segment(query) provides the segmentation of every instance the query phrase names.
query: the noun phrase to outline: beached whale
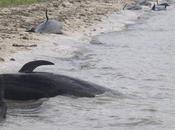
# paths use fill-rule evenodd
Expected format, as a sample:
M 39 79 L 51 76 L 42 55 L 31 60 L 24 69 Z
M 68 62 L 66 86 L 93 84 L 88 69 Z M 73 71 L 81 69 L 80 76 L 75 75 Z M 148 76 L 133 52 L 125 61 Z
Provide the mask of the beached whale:
M 3 80 L 1 77 L 0 84 L 1 84 L 0 87 L 0 122 L 6 117 L 6 113 L 7 109 L 6 103 L 4 101 L 4 86 L 2 85 L 3 83 L 2 84 Z
M 85 81 L 75 78 L 70 77 L 68 76 L 51 73 L 45 72 L 33 72 L 34 69 L 39 66 L 44 65 L 54 65 L 54 63 L 47 61 L 42 60 L 38 60 L 36 61 L 32 61 L 25 64 L 19 71 L 19 73 L 9 74 L 2 74 L 1 73 L 0 78 L 3 79 L 3 84 L 1 83 L 5 88 L 5 99 L 16 100 L 36 100 L 34 99 L 53 97 L 59 95 L 63 95 L 81 97 L 94 97 L 97 95 L 105 93 L 106 91 L 110 91 L 112 90 L 103 87 L 96 84 Z
M 36 26 L 31 28 L 32 29 L 27 30 L 27 32 L 31 32 L 42 33 L 51 33 L 58 34 L 62 34 L 63 24 L 63 23 L 53 19 L 54 20 L 50 20 L 48 17 L 47 10 L 46 8 L 46 14 L 45 12 L 46 16 L 46 20 L 41 23 L 40 24 Z
M 159 11 L 168 9 L 167 8 L 167 6 L 171 6 L 167 3 L 163 3 L 159 4 L 158 3 L 156 4 L 154 3 L 151 9 L 154 11 Z

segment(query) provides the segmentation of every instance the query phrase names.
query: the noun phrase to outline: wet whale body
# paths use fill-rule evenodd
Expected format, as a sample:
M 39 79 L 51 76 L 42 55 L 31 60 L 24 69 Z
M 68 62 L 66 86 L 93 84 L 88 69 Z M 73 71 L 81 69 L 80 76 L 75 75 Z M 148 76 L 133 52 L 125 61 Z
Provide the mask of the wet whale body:
M 6 116 L 7 107 L 6 104 L 4 100 L 4 86 L 3 85 L 0 85 L 0 123 Z M 0 80 L 1 84 L 2 84 L 3 80 L 2 79 Z
M 47 14 L 47 8 L 46 11 L 46 20 L 41 23 L 40 24 L 36 26 L 31 28 L 32 29 L 27 30 L 27 32 L 31 32 L 42 33 L 51 33 L 58 34 L 62 34 L 63 25 L 62 22 L 60 22 L 56 20 L 52 19 L 54 20 L 50 20 Z
M 73 96 L 80 97 L 94 97 L 97 95 L 105 93 L 107 91 L 111 91 L 111 90 L 95 84 L 89 82 L 74 78 L 68 76 L 51 73 L 45 72 L 34 72 L 33 70 L 37 67 L 43 65 L 54 65 L 54 63 L 47 61 L 42 60 L 38 60 L 36 61 L 32 61 L 25 64 L 19 71 L 19 73 L 11 74 L 1 74 L 0 76 L 1 80 L 3 77 L 3 84 L 2 84 L 5 88 L 5 99 L 16 100 L 36 100 L 36 99 L 52 97 L 59 95 Z

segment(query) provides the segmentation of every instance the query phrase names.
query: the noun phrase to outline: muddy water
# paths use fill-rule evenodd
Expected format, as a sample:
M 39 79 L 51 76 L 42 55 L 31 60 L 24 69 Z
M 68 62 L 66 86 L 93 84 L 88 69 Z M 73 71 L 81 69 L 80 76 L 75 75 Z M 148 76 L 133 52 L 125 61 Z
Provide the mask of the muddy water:
M 175 32 L 175 7 L 173 4 L 167 11 L 153 12 L 149 12 L 134 25 L 128 26 L 128 29 L 123 31 L 104 34 L 97 37 L 98 44 L 93 44 L 85 43 L 83 44 L 71 39 L 67 39 L 64 46 L 56 43 L 51 44 L 50 47 L 41 53 L 35 50 L 33 53 L 24 53 L 20 54 L 15 57 L 19 64 L 13 63 L 15 62 L 6 63 L 3 68 L 5 70 L 10 67 L 9 71 L 14 72 L 21 66 L 19 65 L 30 59 L 48 59 L 56 63 L 56 65 L 52 67 L 42 67 L 37 70 L 42 70 L 65 74 L 94 82 L 115 90 L 123 94 L 122 96 L 105 94 L 94 98 L 77 98 L 58 96 L 43 102 L 42 106 L 22 109 L 14 108 L 9 110 L 6 121 L 1 124 L 1 129 L 4 130 L 73 130 L 141 130 L 175 130 L 175 88 Z M 60 38 L 55 40 L 59 43 L 61 42 Z M 62 48 L 61 51 L 56 48 Z

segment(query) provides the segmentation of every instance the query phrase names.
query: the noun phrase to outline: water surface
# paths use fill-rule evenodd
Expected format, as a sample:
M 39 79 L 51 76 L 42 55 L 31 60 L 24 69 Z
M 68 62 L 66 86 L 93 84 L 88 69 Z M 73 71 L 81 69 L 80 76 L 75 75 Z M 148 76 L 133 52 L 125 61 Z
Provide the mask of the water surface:
M 72 76 L 87 80 L 107 87 L 115 90 L 124 95 L 124 97 L 104 94 L 95 98 L 77 98 L 58 96 L 45 101 L 40 107 L 27 109 L 9 109 L 6 121 L 0 126 L 3 130 L 64 130 L 131 130 L 175 130 L 175 87 L 175 32 L 175 7 L 173 4 L 167 11 L 153 12 L 148 12 L 143 18 L 139 20 L 137 24 L 129 26 L 127 30 L 116 32 L 107 33 L 99 36 L 97 39 L 100 44 L 90 44 L 90 43 L 82 45 L 81 43 L 71 41 L 71 47 L 60 57 L 59 52 L 56 52 L 57 44 L 53 44 L 53 48 L 46 55 L 45 53 L 38 55 L 35 51 L 35 59 L 49 59 L 57 64 L 53 67 L 42 67 L 37 70 L 42 70 L 54 72 Z M 17 55 L 16 60 L 23 61 L 21 57 Z M 30 58 L 30 54 L 25 54 L 26 59 Z M 11 67 L 15 65 L 10 62 Z M 16 67 L 12 71 L 16 72 Z M 19 68 L 19 64 L 16 66 Z

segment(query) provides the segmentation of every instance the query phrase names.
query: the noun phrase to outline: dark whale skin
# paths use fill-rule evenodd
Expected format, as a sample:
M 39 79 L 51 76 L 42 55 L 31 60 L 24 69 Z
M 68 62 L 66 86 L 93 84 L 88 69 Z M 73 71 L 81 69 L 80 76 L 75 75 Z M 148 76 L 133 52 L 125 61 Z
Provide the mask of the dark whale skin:
M 90 82 L 85 81 L 67 76 L 52 73 L 42 72 L 32 72 L 30 73 L 24 73 L 8 74 L 4 74 L 0 75 L 1 76 L 3 76 L 3 83 L 5 87 L 5 99 L 16 100 L 36 100 L 36 99 L 52 97 L 59 95 L 64 95 L 80 97 L 94 97 L 99 94 L 102 94 L 107 91 L 111 90 Z
M 4 119 L 6 118 L 7 106 L 4 100 L 4 91 L 3 80 L 1 77 L 0 81 L 0 85 L 1 83 L 0 88 L 0 122 Z

